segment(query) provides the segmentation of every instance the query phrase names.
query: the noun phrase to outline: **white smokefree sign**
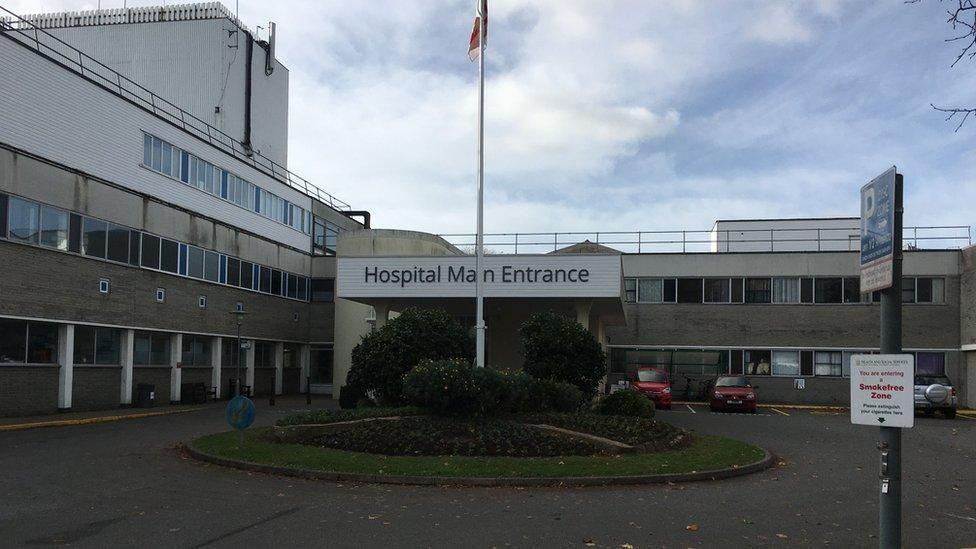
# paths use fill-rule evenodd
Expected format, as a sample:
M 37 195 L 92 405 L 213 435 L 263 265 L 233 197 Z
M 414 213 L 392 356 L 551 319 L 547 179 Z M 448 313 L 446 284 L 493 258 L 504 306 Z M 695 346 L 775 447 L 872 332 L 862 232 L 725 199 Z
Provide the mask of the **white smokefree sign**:
M 912 428 L 914 424 L 914 356 L 909 354 L 877 354 L 873 355 L 852 355 L 851 360 L 851 423 L 876 426 Z

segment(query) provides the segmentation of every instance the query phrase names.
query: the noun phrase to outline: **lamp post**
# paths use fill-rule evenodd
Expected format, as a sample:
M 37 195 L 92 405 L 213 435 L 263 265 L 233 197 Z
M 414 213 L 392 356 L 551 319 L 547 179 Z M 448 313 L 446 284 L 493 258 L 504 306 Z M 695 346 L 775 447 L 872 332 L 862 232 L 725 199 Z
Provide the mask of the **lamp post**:
M 241 327 L 244 315 L 249 314 L 244 310 L 242 304 L 235 310 L 229 313 L 236 315 L 237 340 L 236 357 L 236 396 L 240 396 L 242 383 L 241 384 L 240 372 L 242 347 L 241 332 Z

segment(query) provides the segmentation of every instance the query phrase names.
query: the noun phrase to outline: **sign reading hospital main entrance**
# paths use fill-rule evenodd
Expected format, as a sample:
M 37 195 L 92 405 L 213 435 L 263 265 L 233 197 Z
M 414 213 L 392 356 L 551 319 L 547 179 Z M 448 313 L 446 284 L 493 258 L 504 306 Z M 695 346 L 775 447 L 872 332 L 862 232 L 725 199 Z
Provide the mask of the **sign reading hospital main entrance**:
M 861 201 L 860 292 L 865 293 L 888 288 L 892 285 L 892 271 L 894 248 L 894 229 L 896 167 L 892 167 L 888 170 L 861 188 Z
M 877 354 L 873 355 L 851 355 L 851 423 L 856 424 L 878 426 L 911 428 L 914 424 L 914 356 L 909 354 Z
M 617 255 L 500 255 L 485 257 L 483 278 L 486 297 L 619 297 L 621 289 L 621 258 Z M 476 279 L 475 260 L 473 256 L 427 256 L 423 257 L 380 257 L 358 258 L 342 257 L 338 258 L 337 296 L 344 298 L 377 297 L 474 297 Z

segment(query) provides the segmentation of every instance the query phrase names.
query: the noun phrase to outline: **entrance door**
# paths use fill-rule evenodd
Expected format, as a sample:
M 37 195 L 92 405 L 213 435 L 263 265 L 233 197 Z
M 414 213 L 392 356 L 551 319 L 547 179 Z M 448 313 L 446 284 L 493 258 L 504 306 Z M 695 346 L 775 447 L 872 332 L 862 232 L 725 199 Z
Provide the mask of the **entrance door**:
M 310 364 L 311 392 L 317 394 L 333 394 L 333 345 L 327 344 L 325 345 L 312 345 L 310 351 Z

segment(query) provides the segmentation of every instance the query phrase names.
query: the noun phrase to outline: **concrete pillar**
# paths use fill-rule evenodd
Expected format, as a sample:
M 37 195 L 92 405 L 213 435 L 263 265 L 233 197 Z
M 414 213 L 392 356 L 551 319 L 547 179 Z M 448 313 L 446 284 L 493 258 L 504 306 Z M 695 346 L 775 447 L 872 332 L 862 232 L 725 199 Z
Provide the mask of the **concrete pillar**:
M 303 394 L 308 390 L 308 379 L 310 375 L 310 350 L 311 346 L 308 344 L 302 344 L 300 348 L 299 358 L 301 371 L 300 376 L 300 389 Z
M 211 386 L 215 388 L 215 399 L 220 399 L 222 391 L 221 376 L 223 366 L 222 361 L 223 355 L 222 351 L 223 343 L 223 338 L 214 336 L 211 340 L 211 353 L 212 365 Z
M 245 376 L 245 381 L 244 385 L 251 387 L 252 395 L 253 397 L 255 374 L 255 352 L 256 340 L 250 340 L 250 344 L 245 353 L 245 361 L 246 365 Z
M 375 322 L 375 326 L 376 330 L 381 329 L 387 322 L 389 318 L 389 305 L 385 303 L 374 305 L 375 315 L 376 319 Z
M 283 369 L 284 347 L 284 343 L 279 341 L 275 343 L 274 363 L 275 371 L 274 386 L 273 390 L 275 395 L 281 395 L 283 392 Z
M 171 404 L 178 404 L 181 400 L 182 368 L 182 333 L 176 333 L 170 335 L 170 363 L 171 377 L 170 398 Z
M 58 385 L 58 407 L 59 411 L 67 411 L 71 409 L 72 403 L 73 375 L 74 333 L 74 324 L 63 324 L 59 325 L 58 334 L 59 338 L 58 345 L 59 378 Z
M 578 300 L 574 302 L 575 306 L 577 321 L 579 323 L 588 330 L 590 330 L 590 311 L 592 307 L 592 300 Z
M 120 405 L 126 407 L 132 405 L 133 376 L 134 339 L 135 335 L 134 330 L 130 329 L 121 330 L 120 353 L 121 372 L 120 395 Z

